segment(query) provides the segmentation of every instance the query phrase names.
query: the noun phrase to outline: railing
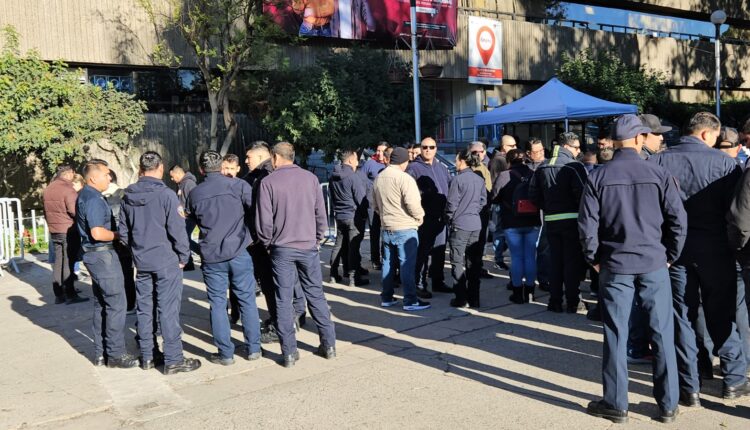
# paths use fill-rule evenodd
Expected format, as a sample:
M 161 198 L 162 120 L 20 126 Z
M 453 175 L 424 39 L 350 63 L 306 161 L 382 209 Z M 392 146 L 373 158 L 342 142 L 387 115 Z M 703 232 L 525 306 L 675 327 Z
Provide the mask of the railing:
M 0 198 L 0 276 L 3 275 L 2 264 L 9 264 L 16 273 L 20 272 L 15 260 L 24 258 L 24 231 L 21 202 L 18 198 Z

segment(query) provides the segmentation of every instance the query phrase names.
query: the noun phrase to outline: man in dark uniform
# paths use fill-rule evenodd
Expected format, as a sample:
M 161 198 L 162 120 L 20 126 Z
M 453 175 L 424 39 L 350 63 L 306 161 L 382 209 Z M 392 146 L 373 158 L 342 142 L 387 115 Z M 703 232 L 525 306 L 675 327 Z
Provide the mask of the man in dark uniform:
M 698 313 L 698 307 L 702 304 L 709 334 L 714 344 L 714 354 L 719 356 L 724 377 L 723 398 L 733 399 L 750 393 L 750 386 L 745 375 L 747 366 L 735 322 L 736 279 L 735 260 L 728 240 L 726 216 L 730 208 L 736 186 L 741 176 L 741 169 L 728 155 L 712 148 L 720 132 L 721 122 L 714 114 L 700 111 L 692 117 L 679 144 L 652 156 L 648 159 L 667 169 L 678 181 L 689 224 L 686 242 L 682 255 L 670 268 L 676 328 L 676 343 L 680 376 L 680 402 L 687 406 L 699 406 L 700 381 L 697 365 L 696 335 L 693 327 Z
M 368 203 L 366 196 L 368 185 L 361 176 L 356 174 L 358 163 L 358 156 L 356 151 L 348 150 L 341 153 L 341 164 L 334 167 L 333 174 L 329 182 L 332 205 L 337 226 L 337 238 L 331 256 L 330 265 L 331 281 L 341 283 L 341 279 L 338 274 L 338 266 L 341 261 L 345 274 L 349 276 L 349 287 L 369 285 L 369 280 L 360 278 L 364 273 L 360 271 L 360 247 L 364 234 L 364 230 L 367 219 Z
M 330 318 L 330 309 L 323 293 L 319 251 L 319 243 L 324 238 L 327 227 L 326 211 L 321 188 L 316 176 L 294 164 L 294 148 L 290 143 L 280 142 L 272 147 L 273 172 L 261 181 L 256 210 L 255 225 L 259 241 L 270 248 L 273 274 L 276 287 L 276 297 L 278 328 L 284 367 L 291 367 L 299 360 L 294 327 L 294 315 L 292 303 L 296 275 L 306 298 L 311 315 L 317 327 L 320 339 L 318 354 L 328 359 L 336 356 L 334 326 Z
M 252 260 L 246 249 L 251 241 L 251 235 L 245 223 L 245 210 L 252 209 L 252 192 L 247 182 L 221 175 L 222 156 L 217 151 L 207 151 L 200 155 L 200 170 L 206 176 L 205 181 L 193 189 L 188 197 L 189 216 L 194 218 L 201 232 L 200 252 L 202 259 L 201 267 L 210 305 L 211 330 L 219 353 L 212 353 L 208 360 L 216 364 L 233 365 L 235 347 L 232 341 L 229 320 L 227 313 L 227 288 L 231 285 L 238 299 L 245 342 L 244 357 L 248 360 L 261 359 L 260 327 L 255 299 L 255 283 Z
M 547 310 L 555 312 L 563 312 L 563 284 L 567 305 L 565 310 L 569 313 L 576 313 L 580 302 L 579 287 L 585 267 L 577 231 L 578 209 L 587 175 L 584 165 L 575 159 L 581 153 L 581 144 L 576 133 L 566 132 L 560 135 L 551 158 L 538 167 L 531 179 L 529 187 L 529 198 L 544 212 L 544 219 L 550 250 L 550 297 Z
M 269 252 L 263 244 L 258 241 L 255 225 L 255 208 L 245 213 L 246 224 L 250 229 L 253 241 L 247 249 L 253 260 L 255 277 L 260 286 L 266 301 L 269 317 L 263 324 L 261 328 L 261 343 L 269 343 L 278 342 L 277 325 L 276 295 L 270 256 Z M 257 199 L 261 181 L 273 171 L 270 149 L 268 144 L 263 141 L 254 141 L 246 152 L 246 164 L 250 171 L 244 178 L 252 188 L 253 198 L 253 204 L 257 206 Z M 298 281 L 294 285 L 293 307 L 297 319 L 296 330 L 305 323 L 305 299 Z
M 678 411 L 679 386 L 674 339 L 674 327 L 668 266 L 677 259 L 684 244 L 687 228 L 687 221 L 676 182 L 666 170 L 640 159 L 639 154 L 650 128 L 644 127 L 636 115 L 622 115 L 614 125 L 613 137 L 616 150 L 613 160 L 591 173 L 582 198 L 578 226 L 586 261 L 601 275 L 599 292 L 604 326 L 604 348 L 602 368 L 604 399 L 590 403 L 587 409 L 589 414 L 619 422 L 627 422 L 628 400 L 628 383 L 627 360 L 628 324 L 635 295 L 646 313 L 655 355 L 653 380 L 655 397 L 660 409 L 658 420 L 665 423 L 674 421 Z
M 382 270 L 381 253 L 381 221 L 377 213 L 372 210 L 373 204 L 372 187 L 375 180 L 379 174 L 386 166 L 386 161 L 385 152 L 391 147 L 386 141 L 380 141 L 375 148 L 375 152 L 370 159 L 366 160 L 362 168 L 359 173 L 367 179 L 368 183 L 367 199 L 368 201 L 368 217 L 370 232 L 371 263 L 374 270 Z
M 102 192 L 108 188 L 110 181 L 109 169 L 106 162 L 99 160 L 91 160 L 84 166 L 83 173 L 86 183 L 79 194 L 76 204 L 76 224 L 80 234 L 83 254 L 83 261 L 91 275 L 94 298 L 93 324 L 95 351 L 94 365 L 100 366 L 105 364 L 112 368 L 130 368 L 138 365 L 138 360 L 127 353 L 124 338 L 124 329 L 126 318 L 126 301 L 123 276 L 118 257 L 113 246 L 113 241 L 119 240 L 112 212 Z
M 180 313 L 183 286 L 182 281 L 182 269 L 189 260 L 190 252 L 184 224 L 184 210 L 173 192 L 163 183 L 164 167 L 161 156 L 157 152 L 147 151 L 140 158 L 140 176 L 138 182 L 127 188 L 121 205 L 119 225 L 120 241 L 130 248 L 137 269 L 136 292 L 139 344 L 141 351 L 141 367 L 145 370 L 153 368 L 156 363 L 154 351 L 158 347 L 154 343 L 154 300 L 157 307 L 163 341 L 165 374 L 193 371 L 202 365 L 198 359 L 184 358 L 181 338 Z
M 408 165 L 406 172 L 414 178 L 420 191 L 422 205 L 425 212 L 424 221 L 418 230 L 419 240 L 419 246 L 416 264 L 416 274 L 417 296 L 421 298 L 429 298 L 433 296 L 427 287 L 427 280 L 428 274 L 432 281 L 432 292 L 452 293 L 453 289 L 445 285 L 444 278 L 445 253 L 447 244 L 447 232 L 445 218 L 445 211 L 450 181 L 450 174 L 447 168 L 437 160 L 437 142 L 429 136 L 421 141 L 421 155 Z
M 186 212 L 188 210 L 187 199 L 190 193 L 197 185 L 197 180 L 193 174 L 184 170 L 181 166 L 175 165 L 170 170 L 170 178 L 177 184 L 178 188 L 177 195 L 180 203 Z M 199 253 L 199 244 L 192 240 L 192 233 L 196 226 L 195 221 L 188 216 L 185 221 L 188 238 L 190 245 L 191 252 Z M 184 269 L 186 271 L 191 271 L 195 268 L 193 259 L 191 254 L 190 259 Z

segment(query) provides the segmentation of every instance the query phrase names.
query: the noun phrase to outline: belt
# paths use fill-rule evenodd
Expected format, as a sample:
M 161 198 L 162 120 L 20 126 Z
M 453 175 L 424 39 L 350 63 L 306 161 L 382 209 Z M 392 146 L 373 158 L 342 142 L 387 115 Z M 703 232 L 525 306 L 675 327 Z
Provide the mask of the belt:
M 578 217 L 578 213 L 558 213 L 560 214 L 545 215 L 544 217 L 544 221 L 555 221 L 573 219 L 577 219 Z
M 107 244 L 98 246 L 94 247 L 88 248 L 83 248 L 84 253 L 95 252 L 101 252 L 105 251 L 114 250 L 114 246 L 111 244 Z

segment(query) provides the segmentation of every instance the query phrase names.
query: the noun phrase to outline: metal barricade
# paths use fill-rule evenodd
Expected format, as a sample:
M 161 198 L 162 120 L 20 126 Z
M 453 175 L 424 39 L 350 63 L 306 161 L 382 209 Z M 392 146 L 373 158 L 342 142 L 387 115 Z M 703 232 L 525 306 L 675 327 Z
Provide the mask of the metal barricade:
M 329 183 L 325 182 L 320 184 L 321 190 L 323 194 L 324 201 L 326 209 L 327 230 L 325 238 L 322 244 L 325 244 L 329 242 L 329 240 L 334 242 L 337 234 L 337 229 L 334 217 L 332 204 L 331 197 L 329 189 Z
M 2 268 L 2 264 L 9 264 L 17 274 L 19 270 L 16 260 L 24 258 L 24 231 L 21 202 L 18 198 L 0 198 L 0 276 L 3 275 Z

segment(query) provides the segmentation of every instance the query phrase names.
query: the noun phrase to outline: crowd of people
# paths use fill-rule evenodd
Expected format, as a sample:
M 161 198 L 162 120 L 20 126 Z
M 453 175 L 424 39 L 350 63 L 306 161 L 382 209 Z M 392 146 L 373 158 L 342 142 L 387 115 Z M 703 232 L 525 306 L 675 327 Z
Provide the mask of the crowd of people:
M 485 141 L 474 141 L 455 155 L 455 175 L 437 157 L 437 142 L 429 137 L 416 144 L 394 147 L 382 141 L 360 167 L 361 152 L 354 149 L 340 152 L 328 187 L 337 234 L 330 258 L 329 282 L 354 287 L 369 285 L 370 271 L 363 266 L 361 246 L 369 226 L 371 270 L 382 272 L 381 307 L 401 306 L 404 311 L 426 311 L 433 293 L 453 294 L 450 306 L 479 308 L 482 278 L 495 278 L 482 266 L 487 242 L 491 242 L 496 269 L 509 270 L 510 302 L 521 305 L 535 300 L 539 290 L 549 291 L 548 312 L 583 312 L 580 286 L 588 275 L 597 304 L 588 308 L 587 317 L 604 323 L 603 399 L 589 404 L 588 413 L 617 422 L 627 421 L 627 363 L 653 363 L 655 394 L 662 422 L 674 421 L 680 404 L 689 408 L 700 404 L 700 380 L 713 378 L 712 355 L 718 356 L 727 400 L 750 394 L 746 373 L 750 354 L 750 328 L 745 290 L 750 278 L 750 176 L 737 156 L 743 143 L 750 146 L 750 119 L 740 131 L 725 127 L 711 113 L 701 112 L 691 118 L 679 143 L 666 149 L 662 137 L 669 129 L 654 115 L 622 115 L 600 134 L 595 152 L 586 152 L 578 135 L 571 132 L 560 133 L 549 152 L 540 139 L 532 138 L 520 145 L 514 137 L 504 135 L 491 155 Z M 220 365 L 234 364 L 235 347 L 231 340 L 230 323 L 241 323 L 245 340 L 241 355 L 249 361 L 263 357 L 262 343 L 280 342 L 283 366 L 292 367 L 299 358 L 295 337 L 309 310 L 321 340 L 317 354 L 329 360 L 336 356 L 336 336 L 324 290 L 319 247 L 328 230 L 327 206 L 317 177 L 296 165 L 294 147 L 286 141 L 270 145 L 260 141 L 252 143 L 244 155 L 249 172 L 240 180 L 241 164 L 238 156 L 206 151 L 198 159 L 202 183 L 182 166 L 172 166 L 168 173 L 178 187 L 177 194 L 164 183 L 164 159 L 152 150 L 141 155 L 139 181 L 118 192 L 111 191 L 112 173 L 104 160 L 89 160 L 83 168 L 83 188 L 75 191 L 71 166 L 60 166 L 43 199 L 56 256 L 52 282 L 57 304 L 87 301 L 74 290 L 73 265 L 79 253 L 91 276 L 94 296 L 94 364 L 149 369 L 163 364 L 165 374 L 196 370 L 201 361 L 183 357 L 179 317 L 183 270 L 193 270 L 197 253 L 210 307 L 211 330 L 217 350 L 207 360 Z M 124 340 L 125 313 L 136 312 L 140 358 L 127 354 Z M 270 317 L 261 322 L 255 300 L 262 292 Z M 443 277 L 447 250 L 452 284 Z M 163 339 L 163 353 L 156 339 L 157 328 Z M 197 226 L 200 240 L 191 238 Z

